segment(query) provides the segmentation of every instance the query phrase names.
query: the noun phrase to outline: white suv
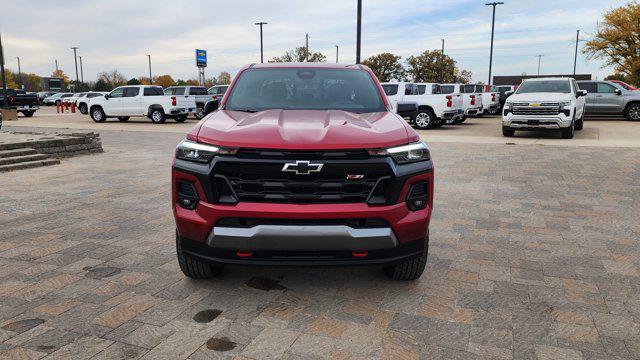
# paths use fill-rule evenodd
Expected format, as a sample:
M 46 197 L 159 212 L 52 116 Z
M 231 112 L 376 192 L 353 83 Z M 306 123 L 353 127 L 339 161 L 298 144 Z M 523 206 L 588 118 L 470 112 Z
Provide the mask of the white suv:
M 574 78 L 537 78 L 526 80 L 519 86 L 518 90 L 507 98 L 503 109 L 502 126 L 503 135 L 507 137 L 513 136 L 516 130 L 550 130 L 561 131 L 563 138 L 568 139 L 573 138 L 574 130 L 579 130 L 583 128 L 585 108 L 585 97 L 588 92 L 579 89 Z

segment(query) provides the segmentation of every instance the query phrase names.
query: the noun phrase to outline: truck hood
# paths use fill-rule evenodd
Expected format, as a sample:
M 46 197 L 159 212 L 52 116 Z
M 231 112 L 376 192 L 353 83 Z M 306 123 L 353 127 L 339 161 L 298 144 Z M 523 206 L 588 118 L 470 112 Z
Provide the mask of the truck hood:
M 508 97 L 508 101 L 513 102 L 545 102 L 549 101 L 551 102 L 566 101 L 570 101 L 575 99 L 574 94 L 554 93 L 526 93 L 524 94 L 514 94 Z
M 267 110 L 254 113 L 220 110 L 211 114 L 202 121 L 197 136 L 197 142 L 234 147 L 289 149 L 338 149 L 361 148 L 376 148 L 399 145 L 419 140 L 418 136 L 402 119 L 390 112 L 359 114 L 338 110 Z

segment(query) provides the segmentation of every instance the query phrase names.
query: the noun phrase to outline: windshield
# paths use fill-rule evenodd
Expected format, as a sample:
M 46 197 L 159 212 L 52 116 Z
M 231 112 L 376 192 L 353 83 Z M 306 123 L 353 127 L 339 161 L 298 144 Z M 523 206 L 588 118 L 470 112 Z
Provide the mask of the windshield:
M 517 91 L 518 94 L 529 93 L 571 93 L 571 88 L 568 80 L 545 80 L 543 81 L 538 80 L 534 81 L 524 81 Z
M 295 68 L 267 68 L 265 69 L 251 69 L 245 70 L 232 88 L 225 106 L 225 110 L 248 111 L 260 111 L 270 109 L 301 110 L 328 110 L 333 109 L 361 113 L 385 111 L 384 103 L 372 78 L 366 71 L 349 69 Z

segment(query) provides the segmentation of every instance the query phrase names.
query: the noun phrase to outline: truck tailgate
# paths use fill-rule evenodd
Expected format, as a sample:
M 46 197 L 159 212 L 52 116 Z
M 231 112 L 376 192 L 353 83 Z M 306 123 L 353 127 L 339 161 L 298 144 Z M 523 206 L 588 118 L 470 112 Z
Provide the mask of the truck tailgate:
M 176 100 L 176 105 L 173 107 L 182 108 L 194 108 L 196 107 L 195 96 L 176 95 L 172 95 L 171 98 L 175 98 Z

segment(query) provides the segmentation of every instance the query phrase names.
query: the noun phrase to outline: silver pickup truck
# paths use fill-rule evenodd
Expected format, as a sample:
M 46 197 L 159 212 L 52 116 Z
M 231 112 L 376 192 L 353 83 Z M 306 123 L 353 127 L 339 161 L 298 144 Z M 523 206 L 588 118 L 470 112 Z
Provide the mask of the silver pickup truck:
M 632 121 L 640 121 L 640 91 L 627 90 L 619 84 L 607 81 L 577 81 L 579 88 L 588 92 L 586 99 L 586 115 L 621 115 Z
M 169 87 L 164 90 L 164 95 L 183 95 L 186 97 L 191 97 L 195 98 L 196 108 L 194 115 L 198 120 L 202 119 L 206 115 L 204 111 L 205 104 L 211 100 L 212 100 L 212 96 L 207 93 L 207 88 L 199 86 L 175 86 L 173 87 Z

